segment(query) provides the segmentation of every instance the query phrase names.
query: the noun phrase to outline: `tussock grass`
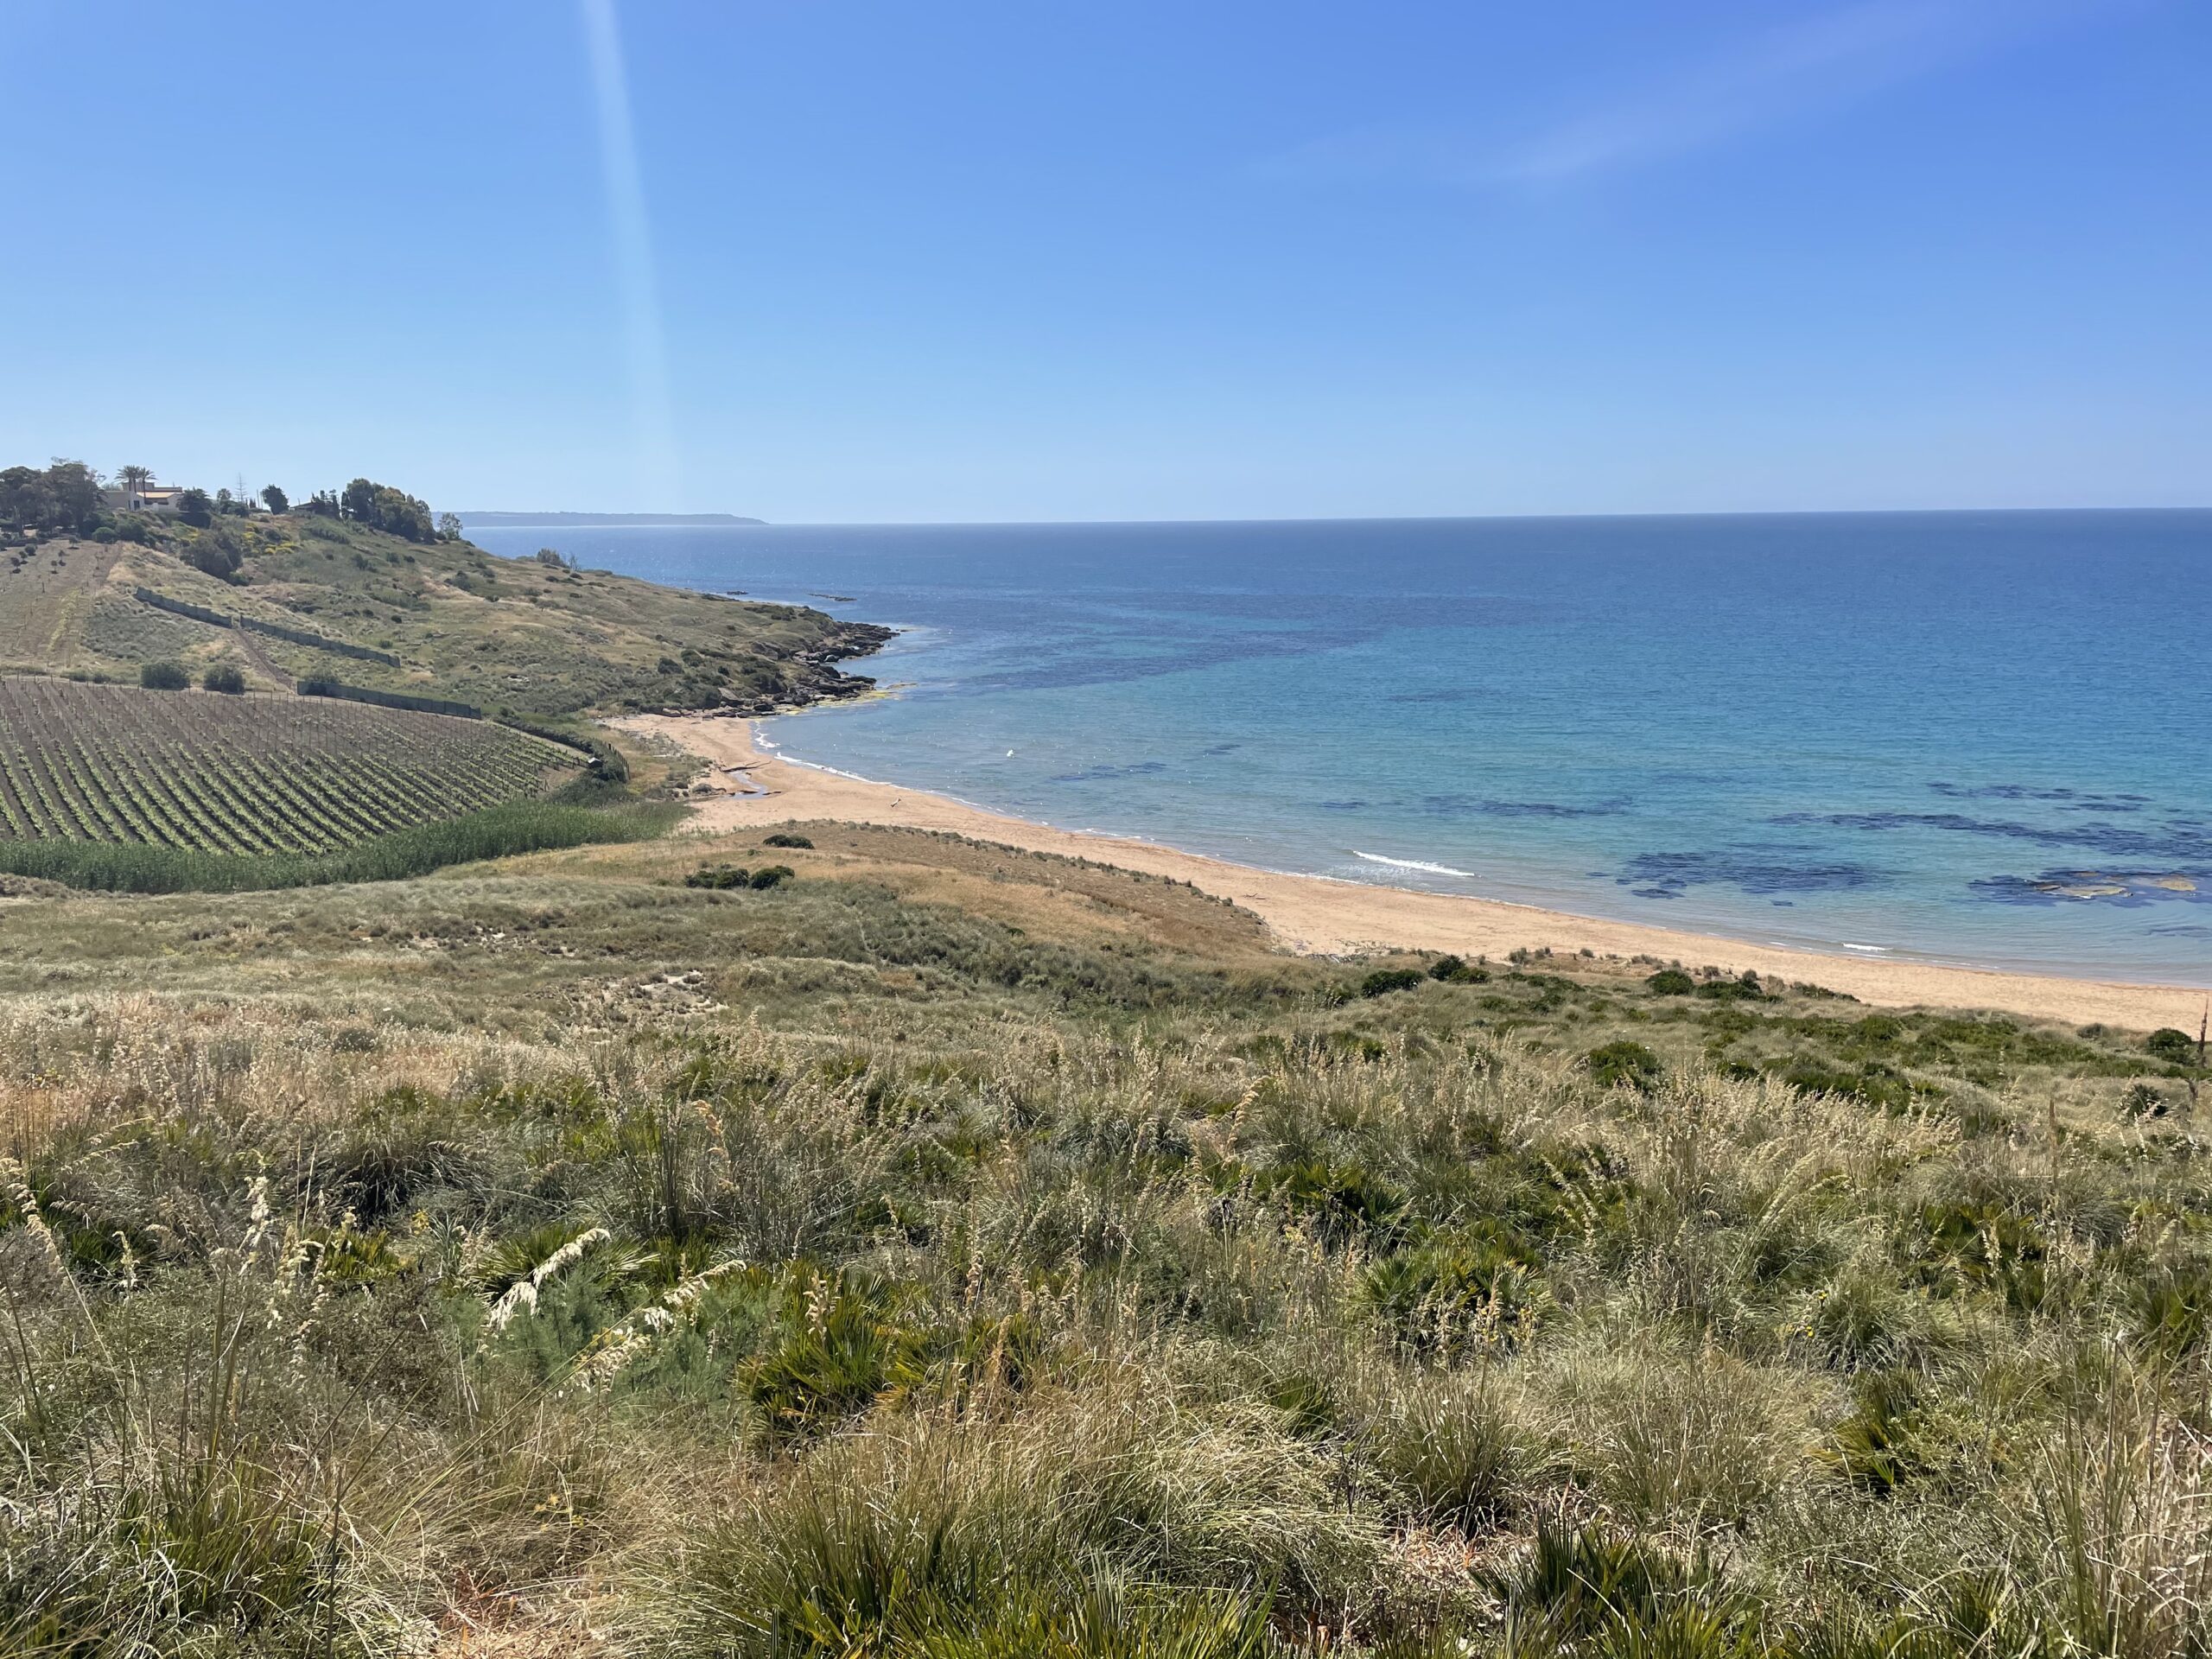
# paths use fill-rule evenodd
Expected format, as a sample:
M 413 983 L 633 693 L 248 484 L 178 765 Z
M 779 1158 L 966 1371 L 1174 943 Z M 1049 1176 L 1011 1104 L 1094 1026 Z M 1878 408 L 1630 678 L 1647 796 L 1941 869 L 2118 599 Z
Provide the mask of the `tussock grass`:
M 513 1643 L 639 1656 L 1467 1654 L 2197 1655 L 2208 1643 L 2212 1163 L 2188 1120 L 2128 1117 L 2126 1045 L 1994 1023 L 1899 1016 L 1870 1033 L 1817 998 L 1686 999 L 1625 979 L 1499 970 L 1360 997 L 1363 969 L 1147 954 L 1113 919 L 1055 938 L 858 880 L 826 832 L 791 885 L 741 894 L 683 887 L 696 849 L 596 850 L 616 874 L 470 877 L 379 890 L 408 972 L 441 987 L 417 1003 L 359 980 L 341 1007 L 300 978 L 276 996 L 210 975 L 152 997 L 54 989 L 0 1001 L 1 1649 L 79 1655 L 398 1653 Z M 264 924 L 296 963 L 378 942 L 337 894 L 198 900 L 226 962 Z M 717 998 L 551 1003 L 570 961 L 539 939 L 663 988 L 688 951 Z M 1920 1086 L 1885 1097 L 1789 1084 L 1786 1044 L 1821 1042 L 1824 1064 L 1878 1045 Z M 172 901 L 132 901 L 149 945 L 193 961 Z M 1586 1058 L 1629 1031 L 1659 1064 L 1607 1078 Z M 83 898 L 16 901 L 15 918 L 85 925 Z M 1712 1062 L 1715 1031 L 1771 1066 Z
M 668 1652 L 934 1650 L 933 1643 L 966 1633 L 1079 1624 L 1096 1599 L 1139 1585 L 1210 1630 L 1225 1606 L 1318 1616 L 1368 1600 L 1389 1543 L 1380 1516 L 1343 1504 L 1323 1464 L 1306 1455 L 1271 1413 L 1254 1405 L 1186 1408 L 1168 1396 L 1136 1397 L 1124 1382 L 1080 1398 L 1057 1396 L 1011 1421 L 921 1416 L 832 1440 L 690 1545 L 681 1593 L 664 1599 L 649 1581 L 633 1594 Z

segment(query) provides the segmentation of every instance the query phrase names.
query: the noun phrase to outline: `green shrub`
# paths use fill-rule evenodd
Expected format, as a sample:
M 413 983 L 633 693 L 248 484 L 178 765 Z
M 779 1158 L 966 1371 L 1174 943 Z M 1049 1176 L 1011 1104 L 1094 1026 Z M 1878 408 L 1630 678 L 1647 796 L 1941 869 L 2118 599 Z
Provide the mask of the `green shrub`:
M 600 776 L 610 782 L 620 784 L 628 782 L 630 775 L 627 760 L 618 748 L 597 737 L 588 737 L 582 740 L 583 745 L 595 758 L 599 763 L 596 769 Z
M 1357 1234 L 1389 1234 L 1406 1209 L 1406 1195 L 1388 1182 L 1378 1179 L 1356 1162 L 1334 1166 L 1319 1160 L 1301 1160 L 1266 1172 L 1254 1182 L 1256 1193 L 1283 1205 L 1290 1214 L 1313 1221 L 1325 1242 L 1341 1243 Z
M 1426 976 L 1421 970 L 1410 969 L 1381 969 L 1370 973 L 1360 982 L 1359 993 L 1364 998 L 1374 998 L 1395 992 L 1419 988 Z
M 1696 982 L 1688 972 L 1670 968 L 1654 972 L 1644 982 L 1654 994 L 1664 995 L 1686 995 L 1693 994 L 1697 988 Z
M 1679 1631 L 1662 1643 L 1632 1639 L 1688 1611 L 1725 1616 L 1734 1610 L 1712 1567 L 1702 1559 L 1684 1561 L 1649 1542 L 1594 1527 L 1575 1529 L 1546 1519 L 1528 1553 L 1511 1567 L 1483 1573 L 1485 1586 L 1515 1618 L 1514 1629 L 1540 1630 L 1557 1643 L 1611 1630 L 1631 1639 L 1597 1649 L 1600 1652 L 1719 1659 L 1732 1653 L 1750 1655 L 1731 1643 L 1684 1640 Z
M 219 536 L 204 534 L 193 541 L 184 550 L 182 556 L 186 562 L 203 573 L 220 580 L 230 581 L 237 575 L 242 563 L 239 550 Z
M 1446 1352 L 1469 1346 L 1510 1345 L 1540 1314 L 1548 1298 L 1534 1252 L 1491 1223 L 1481 1223 L 1386 1255 L 1369 1268 L 1360 1282 L 1363 1297 L 1400 1340 L 1416 1349 Z
M 1478 966 L 1471 965 L 1457 955 L 1447 954 L 1438 958 L 1427 969 L 1428 976 L 1440 982 L 1468 983 L 1486 983 L 1490 976 L 1485 969 Z
M 1664 1070 L 1658 1056 L 1649 1047 L 1629 1039 L 1609 1044 L 1591 1051 L 1585 1058 L 1592 1077 L 1602 1088 L 1624 1084 L 1647 1091 L 1656 1084 Z
M 1993 1196 L 1975 1200 L 1940 1200 L 1928 1204 L 1920 1211 L 1919 1269 L 1923 1280 L 1940 1294 L 1956 1282 L 1994 1289 L 2014 1313 L 2031 1313 L 2042 1306 L 2049 1289 L 2049 1240 L 2036 1219 Z
M 687 874 L 683 879 L 685 887 L 700 889 L 723 890 L 743 888 L 748 886 L 751 874 L 743 868 L 723 864 L 703 867 Z
M 857 1277 L 829 1281 L 804 1272 L 792 1274 L 787 1287 L 784 1337 L 743 1368 L 742 1382 L 752 1398 L 779 1429 L 791 1433 L 829 1423 L 865 1408 L 893 1388 L 911 1388 L 923 1380 L 924 1345 L 920 1333 L 899 1319 L 893 1291 Z
M 1861 1378 L 1855 1390 L 1854 1409 L 1835 1428 L 1821 1459 L 1853 1484 L 1878 1496 L 1886 1496 L 1929 1471 L 1930 1466 L 1919 1447 L 1923 1433 L 1920 1389 L 1909 1373 L 1876 1372 Z
M 764 838 L 763 845 L 771 848 L 798 849 L 811 849 L 814 844 L 810 838 L 803 835 L 779 831 Z
M 140 670 L 140 684 L 144 689 L 171 691 L 185 690 L 190 685 L 190 677 L 181 664 L 165 659 L 145 663 Z
M 2212 1330 L 2212 1266 L 2194 1261 L 2148 1267 L 2130 1276 L 2124 1283 L 2122 1299 L 2133 1336 L 2149 1351 L 2173 1361 L 2189 1360 L 2203 1353 Z
M 767 890 L 795 879 L 796 874 L 789 866 L 769 866 L 754 871 L 727 864 L 704 867 L 684 876 L 684 885 L 696 888 L 719 890 L 748 889 Z
M 2172 1064 L 2187 1065 L 2198 1058 L 2197 1040 L 2179 1029 L 2166 1027 L 2154 1031 L 2145 1039 L 2145 1048 L 2153 1057 Z
M 2139 1082 L 2130 1086 L 2123 1096 L 2120 1110 L 2123 1116 L 2135 1122 L 2164 1116 L 2168 1109 L 2168 1104 L 2162 1092 L 2152 1084 Z
M 1694 994 L 1703 999 L 1724 1001 L 1770 1000 L 1770 994 L 1765 991 L 1756 972 L 1746 970 L 1738 979 L 1732 980 L 1724 978 L 1709 980 L 1694 986 Z
M 241 695 L 246 690 L 244 674 L 236 665 L 230 664 L 218 664 L 207 669 L 202 677 L 202 687 L 208 691 L 231 695 Z
M 1817 1058 L 1795 1058 L 1781 1071 L 1781 1079 L 1802 1093 L 1833 1095 L 1898 1109 L 1924 1096 L 1939 1093 L 1922 1088 L 1895 1069 L 1874 1060 L 1856 1070 L 1835 1068 Z

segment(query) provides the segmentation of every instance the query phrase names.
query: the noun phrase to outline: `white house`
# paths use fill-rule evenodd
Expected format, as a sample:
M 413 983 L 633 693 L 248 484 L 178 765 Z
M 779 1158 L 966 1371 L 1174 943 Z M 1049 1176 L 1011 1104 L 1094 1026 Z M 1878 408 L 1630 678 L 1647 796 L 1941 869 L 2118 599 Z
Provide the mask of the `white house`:
M 149 483 L 136 489 L 124 486 L 104 490 L 102 494 L 106 505 L 113 511 L 130 511 L 159 513 L 174 513 L 184 486 L 166 486 Z

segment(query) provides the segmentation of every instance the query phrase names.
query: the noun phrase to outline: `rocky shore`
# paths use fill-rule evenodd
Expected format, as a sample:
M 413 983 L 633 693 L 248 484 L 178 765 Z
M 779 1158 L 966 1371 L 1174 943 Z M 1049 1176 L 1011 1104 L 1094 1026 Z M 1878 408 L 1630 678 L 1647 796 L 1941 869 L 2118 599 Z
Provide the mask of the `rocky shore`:
M 875 653 L 897 635 L 898 629 L 874 624 L 836 620 L 825 631 L 819 643 L 799 651 L 785 662 L 782 685 L 772 693 L 725 690 L 715 712 L 741 716 L 766 715 L 829 702 L 849 700 L 866 695 L 877 685 L 874 677 L 844 672 L 839 664 Z

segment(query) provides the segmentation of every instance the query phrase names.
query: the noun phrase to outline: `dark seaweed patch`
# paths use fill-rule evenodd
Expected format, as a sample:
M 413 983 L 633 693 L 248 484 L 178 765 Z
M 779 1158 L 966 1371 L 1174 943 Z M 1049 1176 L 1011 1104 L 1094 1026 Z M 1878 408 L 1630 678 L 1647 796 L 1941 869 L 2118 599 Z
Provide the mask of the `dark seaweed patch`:
M 1572 819 L 1618 815 L 1627 810 L 1629 804 L 1624 798 L 1584 805 L 1501 800 L 1457 794 L 1433 794 L 1420 798 L 1420 809 L 1432 815 L 1446 817 L 1478 816 L 1524 818 Z
M 2091 823 L 2063 828 L 2044 828 L 2007 821 L 1979 819 L 1952 813 L 1927 814 L 1888 812 L 1830 814 L 1790 813 L 1768 819 L 1777 826 L 1820 825 L 1878 831 L 1923 828 L 2018 840 L 2044 846 L 2080 848 L 2126 858 L 2188 860 L 2212 859 L 2212 838 L 2194 820 L 2170 819 L 2164 832 L 2152 832 L 2107 824 Z
M 1675 898 L 1693 887 L 1723 884 L 1756 896 L 1852 890 L 1877 885 L 1885 879 L 1881 872 L 1865 865 L 1836 861 L 1810 862 L 1789 860 L 1770 850 L 1749 849 L 1721 851 L 1642 854 L 1631 859 L 1615 881 L 1646 898 Z
M 1165 763 L 1154 760 L 1121 766 L 1100 765 L 1083 772 L 1057 775 L 1049 780 L 1057 783 L 1076 783 L 1111 780 L 1124 778 L 1160 774 L 1167 770 Z
M 1950 799 L 2059 802 L 2074 804 L 2071 810 L 2135 810 L 2149 802 L 2149 797 L 2126 793 L 2098 794 L 2062 787 L 2040 788 L 2021 785 L 1964 785 L 1938 780 L 1928 785 L 1932 791 Z

